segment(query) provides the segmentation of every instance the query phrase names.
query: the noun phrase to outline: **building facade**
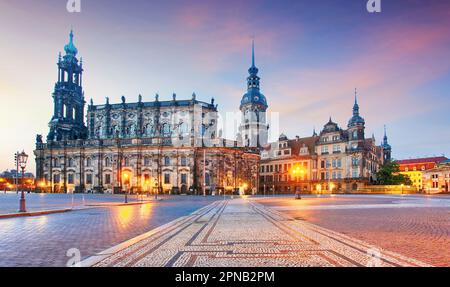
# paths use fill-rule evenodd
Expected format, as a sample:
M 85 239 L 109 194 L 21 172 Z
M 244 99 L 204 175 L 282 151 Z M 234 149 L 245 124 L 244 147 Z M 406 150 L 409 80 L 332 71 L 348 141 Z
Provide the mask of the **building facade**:
M 311 190 L 313 182 L 317 180 L 317 155 L 315 152 L 315 144 L 319 138 L 316 134 L 307 138 L 297 138 L 293 140 L 289 140 L 286 136 L 282 134 L 277 142 L 269 144 L 261 153 L 260 176 L 260 193 L 287 193 L 299 190 L 306 192 Z
M 365 138 L 365 120 L 360 116 L 358 102 L 356 96 L 353 108 L 353 114 L 347 125 L 347 129 L 342 129 L 330 118 L 318 135 L 315 131 L 311 137 L 289 140 L 285 135 L 281 136 L 278 141 L 269 145 L 261 154 L 261 164 L 260 189 L 269 186 L 270 191 L 283 193 L 296 191 L 311 193 L 353 192 L 376 180 L 376 174 L 385 161 L 391 160 L 392 149 L 388 142 L 386 131 L 381 145 L 377 145 L 374 137 Z
M 423 191 L 425 189 L 432 188 L 433 184 L 430 186 L 426 185 L 432 183 L 428 178 L 424 178 L 427 171 L 437 168 L 439 163 L 440 163 L 448 159 L 442 156 L 440 157 L 435 157 L 421 158 L 401 160 L 396 161 L 399 166 L 400 174 L 404 174 L 410 178 L 414 187 L 419 191 Z
M 86 124 L 84 120 L 85 103 L 82 81 L 82 61 L 77 59 L 78 51 L 74 44 L 74 35 L 71 31 L 69 43 L 65 47 L 65 56 L 58 59 L 58 77 L 53 95 L 54 103 L 54 113 L 49 124 L 50 130 L 45 143 L 39 134 L 36 139 L 36 179 L 48 192 L 100 192 L 119 193 L 123 192 L 196 193 L 239 190 L 249 192 L 257 190 L 259 153 L 257 149 L 239 147 L 237 141 L 230 141 L 217 137 L 217 106 L 212 99 L 209 103 L 197 100 L 195 92 L 189 100 L 179 100 L 174 93 L 171 101 L 159 101 L 159 94 L 151 101 L 144 101 L 140 94 L 137 102 L 128 103 L 123 95 L 121 103 L 110 103 L 108 97 L 105 104 L 96 105 L 91 101 L 87 108 Z
M 424 186 L 423 191 L 430 194 L 437 193 L 450 193 L 450 160 L 447 159 L 439 163 L 436 167 L 423 171 L 423 179 Z

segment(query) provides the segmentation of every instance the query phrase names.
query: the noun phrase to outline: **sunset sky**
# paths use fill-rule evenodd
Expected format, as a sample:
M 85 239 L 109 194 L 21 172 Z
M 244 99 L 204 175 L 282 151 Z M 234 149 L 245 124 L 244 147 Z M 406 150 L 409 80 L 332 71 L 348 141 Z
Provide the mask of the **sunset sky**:
M 450 154 L 450 0 L 382 0 L 382 13 L 369 14 L 366 9 L 367 0 L 227 1 L 82 0 L 82 13 L 67 13 L 65 0 L 0 0 L 0 132 L 0 170 L 13 168 L 13 153 L 23 149 L 32 156 L 36 134 L 47 135 L 53 107 L 51 95 L 57 76 L 57 55 L 68 41 L 69 30 L 73 27 L 76 46 L 84 62 L 84 89 L 87 103 L 92 97 L 96 104 L 104 103 L 106 97 L 117 103 L 124 94 L 129 102 L 135 102 L 141 93 L 145 101 L 153 101 L 155 93 L 160 93 L 161 100 L 170 99 L 175 91 L 179 98 L 190 98 L 194 90 L 200 100 L 209 101 L 214 96 L 221 112 L 238 110 L 241 97 L 246 89 L 247 70 L 251 63 L 251 40 L 254 35 L 256 46 L 256 64 L 260 70 L 262 92 L 266 95 L 270 112 L 280 112 L 281 129 L 288 137 L 311 136 L 314 126 L 319 132 L 330 116 L 344 129 L 352 112 L 354 89 L 358 89 L 361 115 L 365 118 L 367 138 L 374 134 L 379 143 L 383 137 L 383 125 L 387 124 L 389 137 L 395 159 L 432 155 Z M 34 173 L 34 158 L 30 157 L 29 170 Z

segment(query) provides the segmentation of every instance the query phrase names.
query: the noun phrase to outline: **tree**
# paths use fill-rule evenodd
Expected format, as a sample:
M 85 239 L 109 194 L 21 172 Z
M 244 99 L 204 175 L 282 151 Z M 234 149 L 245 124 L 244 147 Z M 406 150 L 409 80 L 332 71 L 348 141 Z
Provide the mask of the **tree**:
M 399 173 L 400 171 L 399 165 L 394 161 L 387 161 L 383 166 L 377 173 L 377 179 L 376 184 L 379 185 L 399 185 L 403 184 L 406 185 L 412 185 L 412 183 L 409 177 L 410 176 L 404 175 Z

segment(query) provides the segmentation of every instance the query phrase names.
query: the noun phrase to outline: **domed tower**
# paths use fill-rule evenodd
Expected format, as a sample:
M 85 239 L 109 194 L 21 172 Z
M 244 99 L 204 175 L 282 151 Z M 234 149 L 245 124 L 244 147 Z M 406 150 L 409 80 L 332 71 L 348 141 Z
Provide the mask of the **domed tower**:
M 56 141 L 82 139 L 86 138 L 87 134 L 87 130 L 84 121 L 84 93 L 82 89 L 82 75 L 83 71 L 82 64 L 82 60 L 78 61 L 77 57 L 78 51 L 73 42 L 74 35 L 72 30 L 69 35 L 69 43 L 64 47 L 65 55 L 62 59 L 59 53 L 58 65 L 58 79 L 55 85 L 53 94 L 54 106 L 54 113 L 49 125 L 50 131 L 47 137 L 48 141 Z
M 382 145 L 383 151 L 383 156 L 384 162 L 392 161 L 391 160 L 392 152 L 392 148 L 390 144 L 389 146 L 388 139 L 386 130 L 386 126 L 384 126 L 384 136 Z
M 349 146 L 350 150 L 358 150 L 364 148 L 365 132 L 365 121 L 360 115 L 359 111 L 359 107 L 357 97 L 357 92 L 355 88 L 355 102 L 353 108 L 353 114 L 352 118 L 348 121 L 348 128 Z
M 255 65 L 255 57 L 254 40 L 252 43 L 252 66 L 248 69 L 249 74 L 247 81 L 247 92 L 243 95 L 240 106 L 240 110 L 242 114 L 241 124 L 239 130 L 240 136 L 240 140 L 243 146 L 250 147 L 260 147 L 266 145 L 268 141 L 268 128 L 266 116 L 266 112 L 268 108 L 267 102 L 265 96 L 260 91 L 260 79 L 258 75 L 258 69 Z

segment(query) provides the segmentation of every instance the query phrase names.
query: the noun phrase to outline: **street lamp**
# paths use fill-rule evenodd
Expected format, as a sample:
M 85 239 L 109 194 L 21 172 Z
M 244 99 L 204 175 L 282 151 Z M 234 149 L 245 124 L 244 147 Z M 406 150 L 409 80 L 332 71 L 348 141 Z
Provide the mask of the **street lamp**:
M 298 179 L 301 174 L 302 178 L 305 171 L 301 168 L 298 166 L 296 166 L 291 172 L 294 177 L 296 182 L 298 183 Z M 299 191 L 298 186 L 296 186 L 295 189 L 295 198 L 297 199 L 301 199 L 300 190 Z
M 125 203 L 128 203 L 128 187 L 129 181 L 128 183 L 129 175 L 126 173 L 124 173 L 123 176 L 125 184 Z
M 22 171 L 22 188 L 20 202 L 20 208 L 19 212 L 26 212 L 26 205 L 24 191 L 24 171 L 27 163 L 28 155 L 23 151 L 22 153 L 18 154 L 18 163 Z

